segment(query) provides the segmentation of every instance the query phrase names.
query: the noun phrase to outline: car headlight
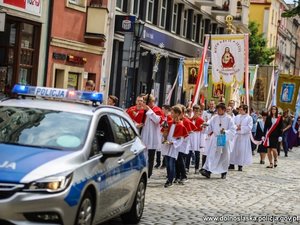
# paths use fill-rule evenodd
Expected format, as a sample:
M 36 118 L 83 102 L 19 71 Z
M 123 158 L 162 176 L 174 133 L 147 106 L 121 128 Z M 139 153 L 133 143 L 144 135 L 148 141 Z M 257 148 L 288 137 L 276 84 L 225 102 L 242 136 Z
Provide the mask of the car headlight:
M 63 176 L 61 175 L 48 177 L 34 182 L 30 183 L 24 191 L 43 192 L 55 193 L 63 191 L 70 185 L 72 178 L 72 174 L 68 174 L 70 175 Z

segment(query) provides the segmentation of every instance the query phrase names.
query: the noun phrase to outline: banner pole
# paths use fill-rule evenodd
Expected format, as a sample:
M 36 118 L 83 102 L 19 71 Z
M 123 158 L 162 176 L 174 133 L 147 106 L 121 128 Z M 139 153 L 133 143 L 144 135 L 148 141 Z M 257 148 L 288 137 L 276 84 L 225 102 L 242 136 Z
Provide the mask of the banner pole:
M 245 72 L 246 76 L 245 79 L 246 95 L 246 103 L 249 107 L 250 109 L 250 103 L 249 86 L 249 34 L 245 34 L 245 67 L 246 65 Z M 250 113 L 250 110 L 249 111 Z
M 210 35 L 206 35 L 205 38 L 205 43 L 203 51 L 202 56 L 199 67 L 197 81 L 192 102 L 192 105 L 197 104 L 199 97 L 200 93 L 201 85 L 200 83 L 202 78 L 203 72 L 203 68 L 205 61 L 208 48 L 209 41 L 210 39 Z

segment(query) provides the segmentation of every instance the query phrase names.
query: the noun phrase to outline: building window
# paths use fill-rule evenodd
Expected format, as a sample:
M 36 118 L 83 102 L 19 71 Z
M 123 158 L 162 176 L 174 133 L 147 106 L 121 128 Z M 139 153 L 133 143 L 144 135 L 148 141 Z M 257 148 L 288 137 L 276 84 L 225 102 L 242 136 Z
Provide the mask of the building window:
M 272 34 L 270 34 L 270 41 L 269 39 L 270 43 L 270 47 L 274 46 L 272 45 L 273 37 L 272 39 Z
M 86 10 L 87 0 L 67 0 L 66 5 L 68 7 L 79 11 L 86 12 Z
M 192 32 L 192 40 L 195 41 L 196 39 L 197 24 L 197 15 L 194 15 L 193 17 Z
M 167 5 L 167 0 L 161 0 L 161 4 L 160 7 L 161 5 L 160 9 L 161 7 L 160 12 L 160 27 L 165 28 L 166 22 Z
M 274 10 L 272 10 L 271 18 L 271 22 L 273 25 L 274 21 Z
M 38 24 L 27 22 L 23 22 L 15 19 L 8 16 L 5 24 L 6 28 L 5 31 L 0 33 L 0 90 L 1 94 L 6 93 L 17 83 L 21 84 L 36 85 L 37 81 L 37 72 L 39 64 L 38 62 L 39 58 L 40 34 L 41 34 L 40 27 Z
M 178 15 L 178 4 L 174 4 L 172 15 L 172 27 L 171 31 L 174 32 L 176 32 L 177 25 Z
M 203 44 L 204 43 L 204 39 L 205 25 L 205 21 L 203 18 L 201 21 L 200 31 L 199 38 L 200 36 L 199 40 L 200 44 Z
M 188 12 L 186 9 L 183 13 L 183 24 L 182 28 L 183 26 L 182 35 L 184 37 L 186 37 L 187 33 L 187 26 L 188 16 Z
M 123 0 L 116 0 L 116 8 L 120 10 L 124 9 L 123 8 Z
M 152 23 L 153 21 L 154 5 L 154 0 L 147 0 L 147 11 L 146 11 L 147 13 L 146 17 L 146 21 Z
M 133 14 L 137 16 L 139 15 L 140 1 L 141 0 L 133 0 L 131 4 L 131 10 L 132 14 Z

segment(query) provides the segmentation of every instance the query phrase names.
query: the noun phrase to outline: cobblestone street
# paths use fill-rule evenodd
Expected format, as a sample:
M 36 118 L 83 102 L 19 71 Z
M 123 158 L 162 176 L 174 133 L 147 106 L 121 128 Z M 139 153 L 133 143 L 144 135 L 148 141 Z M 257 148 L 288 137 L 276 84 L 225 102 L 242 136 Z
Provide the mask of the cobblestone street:
M 245 167 L 243 172 L 234 171 L 230 171 L 226 180 L 222 180 L 219 175 L 213 175 L 211 179 L 204 178 L 200 175 L 191 174 L 186 185 L 181 186 L 175 185 L 167 189 L 163 187 L 165 180 L 165 170 L 156 169 L 148 185 L 145 210 L 141 225 L 168 224 L 231 224 L 273 224 L 300 224 L 300 218 L 300 148 L 294 149 L 287 158 L 280 156 L 278 168 L 270 169 L 265 168 L 269 164 L 263 165 L 259 165 L 259 155 L 255 154 L 253 166 Z M 119 224 L 118 220 L 109 222 L 109 224 Z M 295 222 L 287 222 L 288 218 Z M 209 222 L 206 219 L 214 220 Z M 271 221 L 281 219 L 281 221 Z M 215 220 L 218 216 L 219 221 Z

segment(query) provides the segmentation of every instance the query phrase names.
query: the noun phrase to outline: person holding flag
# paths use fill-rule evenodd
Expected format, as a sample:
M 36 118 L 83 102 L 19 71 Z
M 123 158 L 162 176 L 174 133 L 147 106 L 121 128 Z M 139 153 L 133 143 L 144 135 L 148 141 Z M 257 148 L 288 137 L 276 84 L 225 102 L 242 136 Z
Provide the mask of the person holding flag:
M 146 156 L 148 160 L 148 178 L 152 177 L 152 173 L 154 165 L 154 161 L 156 150 L 161 148 L 161 126 L 160 126 L 163 121 L 164 117 L 162 110 L 157 106 L 155 104 L 155 97 L 152 95 L 149 96 L 149 102 L 150 103 L 146 104 L 148 98 L 147 94 L 146 96 L 144 96 L 143 108 L 145 111 L 146 119 L 145 117 L 145 122 L 142 127 L 141 138 L 147 149 Z
M 282 117 L 279 115 L 277 106 L 272 106 L 269 115 L 266 120 L 264 128 L 264 132 L 265 136 L 263 138 L 263 144 L 267 149 L 268 147 L 268 153 L 267 153 L 270 165 L 266 167 L 269 168 L 277 167 L 278 158 L 278 154 L 277 150 L 278 146 L 282 140 Z M 273 157 L 274 159 L 274 164 L 273 161 Z

